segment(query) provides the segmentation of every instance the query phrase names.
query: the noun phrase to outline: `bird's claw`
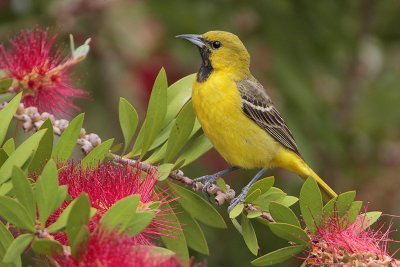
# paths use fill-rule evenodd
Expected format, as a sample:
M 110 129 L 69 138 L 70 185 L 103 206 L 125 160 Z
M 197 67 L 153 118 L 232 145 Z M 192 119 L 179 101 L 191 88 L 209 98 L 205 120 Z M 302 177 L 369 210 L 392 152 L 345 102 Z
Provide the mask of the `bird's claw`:
M 208 198 L 210 197 L 210 193 L 209 195 L 208 190 L 209 188 L 218 177 L 217 175 L 217 177 L 214 175 L 207 175 L 205 176 L 200 177 L 193 179 L 194 183 L 200 182 L 204 182 L 203 188 L 202 189 L 202 193 Z
M 231 212 L 234 207 L 240 203 L 243 203 L 244 202 L 247 195 L 247 190 L 243 190 L 237 197 L 233 199 L 228 207 L 228 215 Z

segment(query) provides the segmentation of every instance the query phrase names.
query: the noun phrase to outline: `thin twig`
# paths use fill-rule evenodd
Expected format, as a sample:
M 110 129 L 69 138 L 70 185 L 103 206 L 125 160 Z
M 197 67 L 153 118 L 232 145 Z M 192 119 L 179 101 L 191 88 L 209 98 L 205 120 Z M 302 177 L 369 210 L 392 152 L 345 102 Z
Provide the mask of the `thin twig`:
M 36 107 L 27 107 L 26 109 L 22 103 L 18 107 L 16 114 L 14 116 L 17 120 L 21 121 L 23 130 L 27 132 L 32 130 L 37 131 L 48 118 L 53 122 L 53 130 L 55 135 L 60 136 L 69 125 L 69 121 L 63 119 L 57 120 L 52 114 L 45 112 L 39 113 Z M 215 184 L 209 187 L 207 191 L 211 198 L 212 196 L 216 205 L 223 205 L 225 202 L 230 203 L 235 197 L 235 191 L 226 184 L 227 190 L 223 190 Z M 98 135 L 93 133 L 87 134 L 85 129 L 82 128 L 76 143 L 81 147 L 83 154 L 87 154 L 102 142 Z M 191 187 L 196 192 L 202 191 L 204 185 L 199 182 L 195 182 L 190 178 L 185 175 L 183 171 L 178 169 L 169 174 L 169 178 Z M 112 153 L 113 158 L 115 162 L 123 163 L 133 166 L 138 167 L 144 171 L 147 172 L 151 170 L 157 170 L 157 166 L 149 164 L 133 159 L 126 158 Z M 260 210 L 252 205 L 249 204 L 245 205 L 245 212 L 256 211 L 261 211 L 261 217 L 273 223 L 274 221 L 270 214 Z M 0 104 L 0 110 L 6 106 L 7 102 Z

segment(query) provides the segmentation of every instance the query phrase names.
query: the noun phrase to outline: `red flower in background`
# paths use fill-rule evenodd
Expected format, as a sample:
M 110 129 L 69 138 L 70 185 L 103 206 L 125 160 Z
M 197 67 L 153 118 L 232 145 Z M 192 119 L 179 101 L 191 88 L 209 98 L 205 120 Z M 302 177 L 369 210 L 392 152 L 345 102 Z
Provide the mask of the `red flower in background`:
M 174 255 L 166 255 L 158 252 L 150 246 L 135 246 L 135 242 L 129 236 L 103 232 L 96 230 L 90 236 L 85 252 L 78 256 L 78 260 L 73 259 L 71 256 L 65 257 L 58 257 L 57 260 L 62 266 L 67 267 L 83 266 L 88 267 L 160 267 L 178 267 L 182 265 L 177 260 Z
M 150 172 L 144 173 L 140 168 L 136 167 L 116 165 L 109 163 L 102 164 L 95 169 L 85 168 L 81 166 L 70 163 L 59 174 L 59 180 L 60 184 L 68 186 L 68 193 L 74 199 L 78 197 L 83 191 L 87 193 L 91 202 L 91 206 L 97 209 L 96 215 L 90 220 L 89 225 L 90 232 L 94 230 L 98 224 L 101 218 L 114 203 L 123 198 L 133 194 L 140 194 L 140 203 L 144 204 L 155 201 L 161 202 L 157 215 L 145 230 L 131 238 L 134 244 L 147 245 L 153 245 L 153 241 L 164 235 L 173 235 L 172 231 L 178 227 L 164 217 L 171 212 L 170 207 L 166 207 L 166 203 L 173 201 L 165 191 L 158 193 L 155 192 L 155 186 L 158 180 L 156 172 Z M 62 207 L 51 216 L 48 223 L 54 222 L 58 217 L 61 212 L 70 202 L 65 202 Z M 55 237 L 62 243 L 66 244 L 66 239 L 65 234 L 60 234 Z
M 76 98 L 84 98 L 88 96 L 87 92 L 81 90 L 74 87 L 71 83 L 74 79 L 71 76 L 70 72 L 73 65 L 77 64 L 81 60 L 73 58 L 63 58 L 61 50 L 52 48 L 57 36 L 49 34 L 48 30 L 37 29 L 22 31 L 10 41 L 11 46 L 8 50 L 2 45 L 0 45 L 0 68 L 6 71 L 7 77 L 14 80 L 11 91 L 18 92 L 23 91 L 23 97 L 22 101 L 25 106 L 34 106 L 38 108 L 39 112 L 50 112 L 58 114 L 67 114 L 79 108 L 71 102 Z

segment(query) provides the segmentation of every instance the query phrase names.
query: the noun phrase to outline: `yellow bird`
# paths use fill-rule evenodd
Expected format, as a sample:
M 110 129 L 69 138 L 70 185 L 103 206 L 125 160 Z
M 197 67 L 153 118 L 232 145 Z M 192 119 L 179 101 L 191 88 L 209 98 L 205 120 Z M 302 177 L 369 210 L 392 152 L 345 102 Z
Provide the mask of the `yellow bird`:
M 195 112 L 204 132 L 215 148 L 232 167 L 212 175 L 208 175 L 195 179 L 195 181 L 205 181 L 204 191 L 219 177 L 240 168 L 249 169 L 262 168 L 243 190 L 240 195 L 234 199 L 228 209 L 229 212 L 236 204 L 244 201 L 246 195 L 251 185 L 259 179 L 268 168 L 281 167 L 297 174 L 304 178 L 313 177 L 326 194 L 332 198 L 338 196 L 305 162 L 302 158 L 292 134 L 263 87 L 252 75 L 249 69 L 250 65 L 250 55 L 240 39 L 232 33 L 220 31 L 210 31 L 202 35 L 188 34 L 178 35 L 177 37 L 186 39 L 196 45 L 200 51 L 202 62 L 192 89 L 192 101 Z

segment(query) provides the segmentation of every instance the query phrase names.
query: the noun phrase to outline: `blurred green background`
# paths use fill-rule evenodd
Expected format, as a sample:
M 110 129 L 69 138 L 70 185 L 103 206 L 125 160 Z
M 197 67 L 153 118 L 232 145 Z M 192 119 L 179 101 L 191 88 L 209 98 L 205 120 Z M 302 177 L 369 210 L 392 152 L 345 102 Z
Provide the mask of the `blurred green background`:
M 152 83 L 159 69 L 164 65 L 170 83 L 197 70 L 201 61 L 196 48 L 173 36 L 184 33 L 201 33 L 216 29 L 230 31 L 240 36 L 252 56 L 252 72 L 268 90 L 295 136 L 302 154 L 314 169 L 338 192 L 357 189 L 359 199 L 366 202 L 369 210 L 381 210 L 385 214 L 400 215 L 400 2 L 392 0 L 326 1 L 300 0 L 286 1 L 282 0 L 236 1 L 221 0 L 207 1 L 185 1 L 83 0 L 0 0 L 0 41 L 4 43 L 20 30 L 37 26 L 48 27 L 59 34 L 60 44 L 68 50 L 68 34 L 72 32 L 78 45 L 90 37 L 92 50 L 88 58 L 75 69 L 80 87 L 91 92 L 91 100 L 79 104 L 86 113 L 85 128 L 100 135 L 104 139 L 115 137 L 122 142 L 118 121 L 118 99 L 121 95 L 131 101 L 143 116 Z M 212 256 L 207 258 L 209 266 L 250 266 L 250 259 L 254 258 L 247 250 L 238 232 L 231 226 L 227 231 L 206 229 Z M 212 150 L 184 171 L 193 178 L 222 169 L 227 164 Z M 298 195 L 302 180 L 291 174 L 278 169 L 268 172 L 276 176 L 278 185 L 291 194 Z M 261 255 L 286 243 L 271 236 L 265 226 L 257 225 L 260 241 Z M 252 172 L 241 172 L 227 177 L 228 183 L 238 189 L 250 179 Z M 392 229 L 398 229 L 400 219 L 385 215 L 384 225 L 393 224 Z M 196 261 L 204 259 L 202 255 L 196 255 Z M 293 266 L 287 263 L 280 266 Z M 225 213 L 225 206 L 220 210 Z

